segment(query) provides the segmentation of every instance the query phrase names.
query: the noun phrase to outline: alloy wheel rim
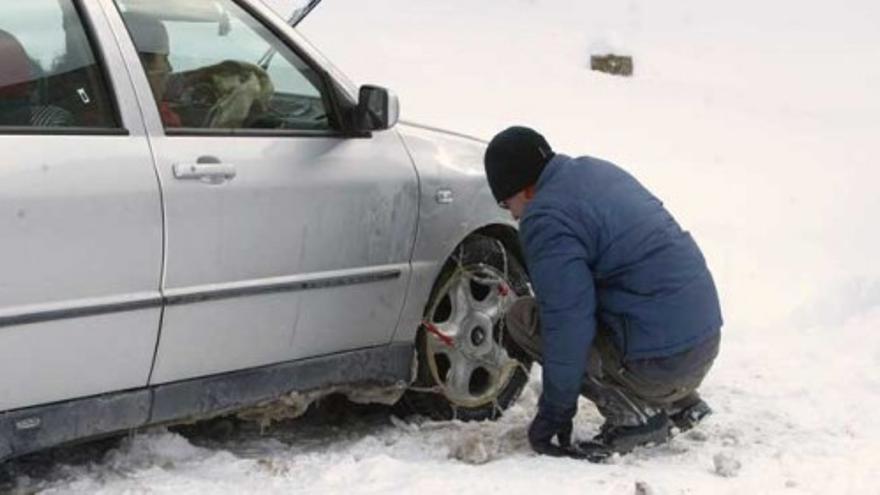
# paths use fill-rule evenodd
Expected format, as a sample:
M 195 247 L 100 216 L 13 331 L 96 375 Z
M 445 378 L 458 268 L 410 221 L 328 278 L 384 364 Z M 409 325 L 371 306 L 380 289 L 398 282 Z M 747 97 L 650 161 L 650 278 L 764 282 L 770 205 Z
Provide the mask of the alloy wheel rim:
M 492 266 L 481 264 L 469 267 L 459 266 L 439 292 L 434 305 L 430 309 L 425 322 L 429 368 L 436 384 L 441 388 L 445 397 L 457 406 L 478 407 L 495 401 L 503 389 L 507 386 L 519 364 L 502 345 L 505 330 L 504 315 L 517 297 L 505 275 Z

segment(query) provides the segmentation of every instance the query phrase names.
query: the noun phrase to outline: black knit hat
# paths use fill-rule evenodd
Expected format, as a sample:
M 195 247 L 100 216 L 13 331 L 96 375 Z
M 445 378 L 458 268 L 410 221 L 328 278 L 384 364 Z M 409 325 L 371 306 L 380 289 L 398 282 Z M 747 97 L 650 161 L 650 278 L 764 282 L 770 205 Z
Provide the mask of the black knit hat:
M 543 136 L 530 128 L 515 126 L 502 131 L 492 139 L 485 153 L 484 162 L 486 174 L 493 195 L 498 202 L 508 199 L 527 187 L 536 183 L 546 165 L 554 155 L 553 150 Z

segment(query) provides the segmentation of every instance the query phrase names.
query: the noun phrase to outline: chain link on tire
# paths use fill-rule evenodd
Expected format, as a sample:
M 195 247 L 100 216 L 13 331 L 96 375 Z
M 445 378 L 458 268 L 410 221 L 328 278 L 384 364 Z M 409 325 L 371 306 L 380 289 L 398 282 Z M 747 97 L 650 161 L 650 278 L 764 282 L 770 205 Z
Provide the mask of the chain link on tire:
M 530 294 L 527 274 L 522 266 L 500 241 L 476 234 L 463 242 L 444 266 L 432 292 L 418 336 L 417 349 L 419 359 L 417 380 L 401 401 L 406 413 L 424 414 L 437 419 L 481 420 L 497 418 L 519 395 L 527 380 L 531 363 L 506 334 L 504 316 L 517 297 Z

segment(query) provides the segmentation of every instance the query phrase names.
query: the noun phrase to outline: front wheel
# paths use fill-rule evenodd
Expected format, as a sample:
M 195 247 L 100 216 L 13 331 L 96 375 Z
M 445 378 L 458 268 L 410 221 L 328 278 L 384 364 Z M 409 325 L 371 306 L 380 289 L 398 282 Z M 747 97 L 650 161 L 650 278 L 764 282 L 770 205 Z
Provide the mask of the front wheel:
M 417 338 L 418 366 L 417 380 L 401 401 L 404 412 L 422 414 L 437 419 L 479 420 L 496 418 L 517 399 L 527 381 L 531 362 L 506 333 L 504 317 L 517 297 L 531 294 L 526 271 L 504 244 L 493 238 L 475 235 L 465 240 L 445 264 L 433 288 Z

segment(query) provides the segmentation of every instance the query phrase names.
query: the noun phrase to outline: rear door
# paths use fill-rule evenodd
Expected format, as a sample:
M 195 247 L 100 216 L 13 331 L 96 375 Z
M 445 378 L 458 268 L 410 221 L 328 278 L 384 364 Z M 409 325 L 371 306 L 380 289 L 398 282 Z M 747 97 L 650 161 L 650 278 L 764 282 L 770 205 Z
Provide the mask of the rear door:
M 0 266 L 0 411 L 120 390 L 146 386 L 156 345 L 161 305 L 159 289 L 162 259 L 162 212 L 157 177 L 132 90 L 120 63 L 121 57 L 100 11 L 94 11 L 95 3 L 69 0 L 31 0 L 27 2 L 0 2 Z M 106 42 L 98 49 L 96 38 Z
M 286 26 L 266 21 L 265 8 L 229 0 L 192 0 L 187 2 L 120 0 L 107 3 L 121 33 L 131 35 L 130 66 L 147 124 L 162 183 L 167 216 L 167 263 L 164 290 L 167 301 L 152 383 L 160 383 L 388 343 L 398 321 L 409 277 L 409 263 L 417 219 L 418 190 L 415 170 L 397 134 L 390 130 L 359 138 L 343 138 L 335 121 L 335 107 L 320 70 L 277 32 Z

